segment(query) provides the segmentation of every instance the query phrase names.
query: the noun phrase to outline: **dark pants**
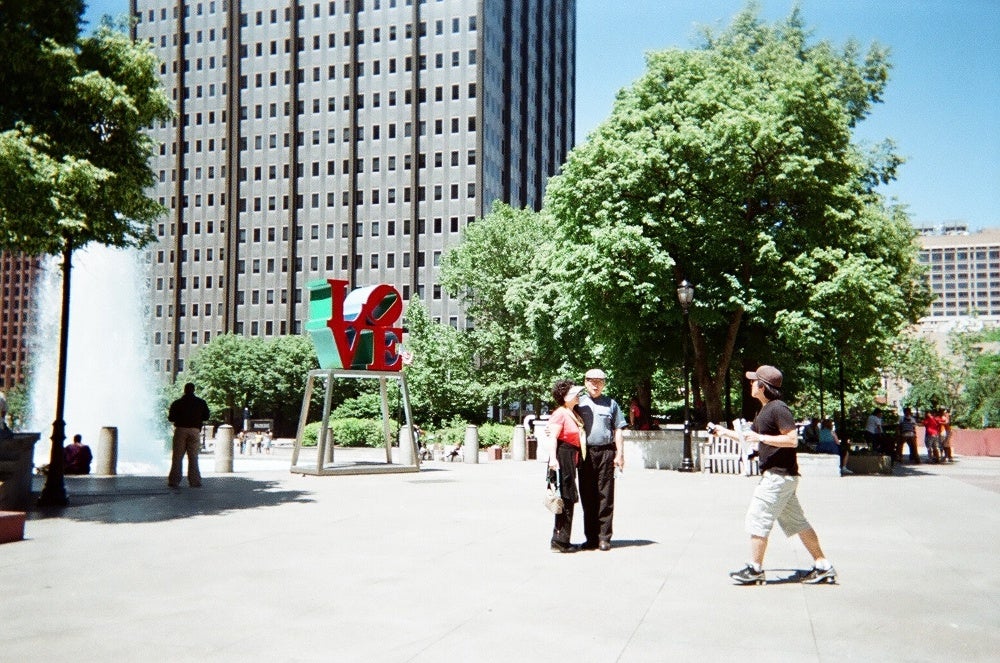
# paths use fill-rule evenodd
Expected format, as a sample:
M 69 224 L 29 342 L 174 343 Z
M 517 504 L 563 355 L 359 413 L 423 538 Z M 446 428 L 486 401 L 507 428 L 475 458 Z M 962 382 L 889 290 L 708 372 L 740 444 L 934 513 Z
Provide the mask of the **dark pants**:
M 576 479 L 576 468 L 579 456 L 579 450 L 574 446 L 560 442 L 557 446 L 556 455 L 560 465 L 560 493 L 564 501 L 563 513 L 555 515 L 552 543 L 566 545 L 570 543 L 572 523 L 575 503 L 578 499 L 578 493 Z
M 899 439 L 896 449 L 896 460 L 902 462 L 902 454 L 904 445 L 908 446 L 909 450 L 909 459 L 911 463 L 920 464 L 920 458 L 917 451 L 916 436 L 910 436 L 908 437 L 904 436 Z
M 613 530 L 612 524 L 614 505 L 614 459 L 617 451 L 613 444 L 602 447 L 588 449 L 586 458 L 581 460 L 579 468 L 579 486 L 581 505 L 583 511 L 584 527 L 587 542 L 591 544 L 601 541 L 611 541 Z

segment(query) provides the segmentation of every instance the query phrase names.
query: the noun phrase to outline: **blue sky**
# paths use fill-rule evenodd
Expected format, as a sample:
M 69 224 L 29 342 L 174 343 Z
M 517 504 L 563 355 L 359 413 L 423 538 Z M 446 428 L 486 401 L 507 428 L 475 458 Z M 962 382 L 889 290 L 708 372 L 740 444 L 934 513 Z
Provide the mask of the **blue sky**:
M 842 44 L 851 37 L 867 47 L 873 40 L 891 48 L 893 69 L 884 100 L 858 128 L 858 140 L 874 142 L 891 137 L 906 160 L 897 181 L 885 188 L 886 195 L 908 206 L 913 222 L 919 226 L 959 221 L 974 229 L 1000 227 L 1000 0 L 905 0 L 893 3 L 876 0 L 798 0 L 806 25 L 814 30 L 816 38 Z M 631 84 L 645 69 L 644 52 L 696 44 L 699 25 L 722 29 L 745 4 L 744 0 L 577 0 L 577 143 L 608 116 L 617 91 Z M 119 15 L 127 11 L 128 0 L 96 0 L 89 4 L 87 18 L 95 22 L 103 14 Z M 759 0 L 761 17 L 770 21 L 788 16 L 795 0 Z

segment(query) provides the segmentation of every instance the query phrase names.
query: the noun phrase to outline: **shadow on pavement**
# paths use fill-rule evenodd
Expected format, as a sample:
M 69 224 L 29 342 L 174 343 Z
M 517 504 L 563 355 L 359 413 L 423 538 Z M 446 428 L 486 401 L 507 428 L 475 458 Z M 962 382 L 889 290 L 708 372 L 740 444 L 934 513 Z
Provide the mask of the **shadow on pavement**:
M 612 539 L 611 544 L 613 549 L 615 548 L 636 547 L 640 547 L 657 544 L 657 542 L 649 540 L 634 540 Z
M 204 515 L 220 515 L 230 511 L 276 506 L 293 502 L 306 503 L 313 501 L 307 491 L 275 489 L 281 484 L 277 481 L 257 480 L 241 476 L 205 477 L 201 488 L 190 488 L 185 483 L 179 488 L 168 488 L 163 476 L 120 476 L 100 477 L 88 476 L 84 477 L 66 477 L 66 489 L 70 505 L 60 508 L 33 508 L 27 517 L 31 520 L 62 518 L 81 521 L 112 523 L 140 523 L 159 522 Z M 42 486 L 36 481 L 35 498 Z

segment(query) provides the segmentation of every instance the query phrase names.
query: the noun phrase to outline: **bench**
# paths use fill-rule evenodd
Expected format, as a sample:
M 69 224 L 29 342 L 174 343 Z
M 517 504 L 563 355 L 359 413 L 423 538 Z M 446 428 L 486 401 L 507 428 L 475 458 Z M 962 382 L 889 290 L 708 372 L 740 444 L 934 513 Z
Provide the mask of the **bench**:
M 699 443 L 699 455 L 702 472 L 754 475 L 760 473 L 757 458 L 747 458 L 749 451 L 745 449 L 739 440 L 709 434 L 704 440 Z

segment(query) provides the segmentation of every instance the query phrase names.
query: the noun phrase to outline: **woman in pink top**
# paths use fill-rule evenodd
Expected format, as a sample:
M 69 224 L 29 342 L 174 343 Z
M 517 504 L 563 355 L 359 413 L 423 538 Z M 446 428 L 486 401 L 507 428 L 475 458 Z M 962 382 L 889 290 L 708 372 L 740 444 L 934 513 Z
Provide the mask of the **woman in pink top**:
M 564 506 L 562 513 L 556 514 L 551 544 L 551 550 L 559 552 L 573 552 L 574 548 L 570 543 L 570 539 L 574 505 L 579 500 L 576 482 L 576 468 L 579 462 L 581 451 L 581 433 L 584 429 L 583 422 L 573 409 L 579 402 L 579 395 L 583 390 L 583 386 L 574 386 L 570 380 L 561 380 L 555 383 L 552 393 L 555 402 L 561 405 L 551 414 L 546 428 L 549 448 L 549 468 L 550 480 L 558 473 Z
M 938 463 L 940 456 L 940 438 L 941 426 L 940 419 L 933 410 L 929 410 L 926 414 L 923 423 L 925 430 L 925 446 L 927 450 L 928 458 L 928 462 L 933 463 Z

